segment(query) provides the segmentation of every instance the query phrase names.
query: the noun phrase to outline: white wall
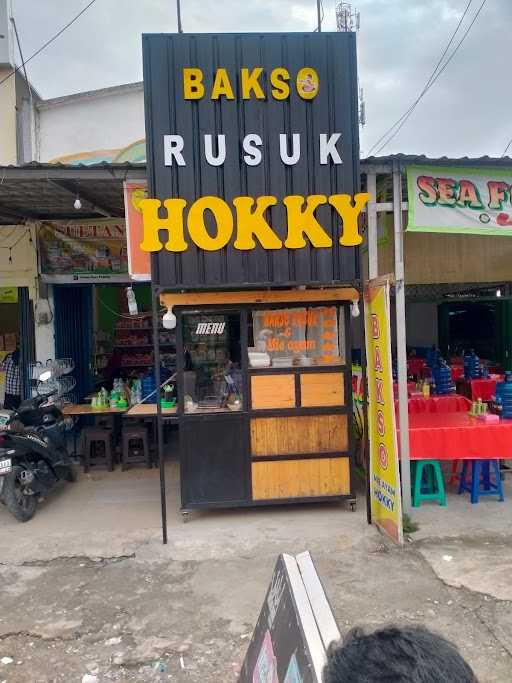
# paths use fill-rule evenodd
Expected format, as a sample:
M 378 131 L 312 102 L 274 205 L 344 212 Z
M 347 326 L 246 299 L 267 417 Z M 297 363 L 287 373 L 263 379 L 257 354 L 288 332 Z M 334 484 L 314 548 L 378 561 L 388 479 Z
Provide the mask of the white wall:
M 406 303 L 406 324 L 407 346 L 430 346 L 438 344 L 438 327 L 437 304 L 433 303 Z
M 38 140 L 39 144 L 38 161 L 49 162 L 59 157 L 98 150 L 122 149 L 145 136 L 143 88 L 141 83 L 45 101 L 38 106 Z

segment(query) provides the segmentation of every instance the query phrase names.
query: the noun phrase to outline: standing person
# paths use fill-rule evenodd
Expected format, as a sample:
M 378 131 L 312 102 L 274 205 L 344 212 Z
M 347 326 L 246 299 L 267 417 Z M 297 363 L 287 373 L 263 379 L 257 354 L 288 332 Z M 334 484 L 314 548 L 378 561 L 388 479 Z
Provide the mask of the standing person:
M 20 403 L 20 369 L 19 365 L 20 357 L 20 352 L 17 344 L 15 351 L 7 355 L 2 363 L 0 363 L 0 368 L 6 372 L 5 389 L 4 408 L 16 411 Z

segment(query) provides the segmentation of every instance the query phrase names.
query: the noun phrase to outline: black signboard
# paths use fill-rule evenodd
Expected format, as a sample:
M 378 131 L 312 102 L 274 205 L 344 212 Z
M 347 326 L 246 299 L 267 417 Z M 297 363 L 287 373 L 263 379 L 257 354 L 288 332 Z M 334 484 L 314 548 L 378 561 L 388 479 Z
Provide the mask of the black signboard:
M 277 562 L 267 594 L 243 664 L 238 683 L 320 683 L 327 648 L 331 641 L 339 639 L 339 632 L 311 558 L 307 552 L 296 557 L 281 555 Z
M 267 34 L 183 34 L 143 36 L 144 80 L 149 196 L 161 201 L 162 207 L 151 210 L 163 229 L 173 223 L 172 239 L 158 226 L 143 250 L 153 252 L 152 275 L 157 285 L 171 289 L 216 289 L 235 287 L 313 285 L 353 283 L 358 277 L 356 242 L 348 233 L 348 224 L 340 196 L 354 197 L 357 192 L 359 158 L 355 35 L 351 33 Z M 164 201 L 178 200 L 164 208 Z

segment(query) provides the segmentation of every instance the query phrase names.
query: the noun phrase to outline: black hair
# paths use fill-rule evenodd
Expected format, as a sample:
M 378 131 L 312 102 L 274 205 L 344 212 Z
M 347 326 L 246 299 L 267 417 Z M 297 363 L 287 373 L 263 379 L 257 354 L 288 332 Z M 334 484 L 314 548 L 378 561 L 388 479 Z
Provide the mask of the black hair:
M 471 668 L 465 661 L 453 643 L 421 626 L 389 626 L 367 635 L 359 628 L 352 629 L 347 635 L 342 643 L 334 643 L 330 646 L 323 675 L 324 683 L 471 683 L 479 683 Z

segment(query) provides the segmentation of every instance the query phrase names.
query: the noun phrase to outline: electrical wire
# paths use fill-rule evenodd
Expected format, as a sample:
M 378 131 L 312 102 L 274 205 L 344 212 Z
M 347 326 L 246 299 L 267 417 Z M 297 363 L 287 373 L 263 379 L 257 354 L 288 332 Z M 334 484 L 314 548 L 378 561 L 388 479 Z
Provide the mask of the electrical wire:
M 14 75 L 34 58 L 40 54 L 44 50 L 52 43 L 85 13 L 97 0 L 91 0 L 79 13 L 55 34 L 47 41 L 26 60 L 12 71 L 0 81 L 0 85 L 1 85 Z
M 127 319 L 131 320 L 148 318 L 147 317 L 152 314 L 150 312 L 146 313 L 142 313 L 137 315 L 125 315 L 111 308 L 102 300 L 100 296 L 98 296 L 98 301 L 101 306 L 108 311 L 118 317 Z M 164 307 L 162 307 L 159 312 L 164 312 L 162 311 L 168 310 Z M 137 328 L 133 328 L 134 331 L 137 331 Z
M 28 235 L 30 235 L 30 231 L 28 228 L 19 238 L 10 245 L 8 246 L 0 245 L 0 249 L 8 250 L 12 250 L 14 248 Z
M 16 39 L 21 60 L 22 63 L 21 66 L 23 69 L 26 83 L 29 93 L 29 97 L 31 112 L 33 108 L 33 95 L 31 86 L 28 77 L 27 70 L 25 65 L 26 63 L 24 59 L 20 40 L 16 23 L 14 17 L 11 17 L 11 21 L 13 25 Z
M 509 149 L 512 144 L 512 138 L 511 138 L 505 148 L 501 156 L 502 158 L 505 157 Z
M 462 23 L 468 12 L 473 0 L 469 0 L 462 16 L 446 48 L 427 82 L 417 98 L 408 109 L 374 144 L 369 150 L 368 155 L 384 140 L 375 153 L 377 155 L 393 140 L 411 115 L 421 100 L 442 74 L 453 59 L 465 40 L 479 16 L 485 5 L 488 0 L 483 0 L 470 23 L 459 41 L 447 59 L 441 67 L 441 64 L 456 36 Z
M 421 98 L 426 92 L 450 47 L 454 40 L 456 35 L 470 8 L 473 0 L 469 0 L 463 13 L 447 45 L 425 85 L 419 96 L 417 98 L 405 113 L 380 137 L 369 150 L 368 155 L 382 142 L 407 115 L 419 102 Z

